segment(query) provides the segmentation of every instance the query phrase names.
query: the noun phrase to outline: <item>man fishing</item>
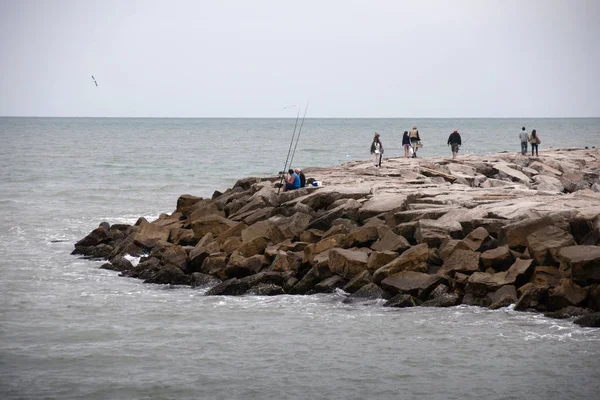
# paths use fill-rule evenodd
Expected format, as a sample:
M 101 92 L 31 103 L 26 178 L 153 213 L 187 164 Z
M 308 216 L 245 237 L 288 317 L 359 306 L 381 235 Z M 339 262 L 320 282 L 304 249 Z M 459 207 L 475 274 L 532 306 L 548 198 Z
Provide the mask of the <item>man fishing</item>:
M 288 172 L 289 176 L 287 177 L 285 181 L 285 185 L 283 188 L 283 192 L 291 190 L 299 189 L 301 184 L 300 177 L 295 173 L 293 169 L 289 169 Z

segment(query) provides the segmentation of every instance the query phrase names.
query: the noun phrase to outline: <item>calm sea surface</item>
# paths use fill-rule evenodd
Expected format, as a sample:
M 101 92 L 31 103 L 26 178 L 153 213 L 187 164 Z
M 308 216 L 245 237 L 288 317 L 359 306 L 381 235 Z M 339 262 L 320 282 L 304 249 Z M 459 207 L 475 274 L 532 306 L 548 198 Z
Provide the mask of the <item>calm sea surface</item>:
M 149 285 L 97 268 L 102 264 L 69 256 L 75 242 L 103 221 L 132 223 L 140 216 L 151 218 L 174 210 L 178 195 L 185 193 L 204 196 L 231 186 L 239 177 L 275 174 L 284 167 L 295 119 L 84 119 L 0 118 L 0 399 L 400 399 L 593 399 L 600 393 L 600 330 L 579 328 L 568 321 L 549 320 L 540 315 L 460 306 L 448 309 L 382 309 L 381 304 L 341 305 L 342 295 L 255 297 L 205 297 L 202 290 Z M 543 148 L 600 146 L 600 119 L 306 119 L 292 165 L 301 167 L 326 166 L 367 158 L 374 130 L 381 133 L 386 158 L 401 155 L 401 133 L 417 124 L 424 142 L 421 157 L 450 155 L 445 139 L 456 128 L 464 138 L 461 153 L 519 152 L 519 128 L 538 129 Z

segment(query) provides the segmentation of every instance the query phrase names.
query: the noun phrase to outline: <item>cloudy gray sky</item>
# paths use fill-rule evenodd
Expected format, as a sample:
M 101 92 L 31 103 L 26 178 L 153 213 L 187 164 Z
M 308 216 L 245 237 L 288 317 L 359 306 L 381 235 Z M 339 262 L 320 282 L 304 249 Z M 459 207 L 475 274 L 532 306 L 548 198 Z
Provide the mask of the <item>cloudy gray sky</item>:
M 27 116 L 266 117 L 292 116 L 283 106 L 311 101 L 309 117 L 507 117 L 600 116 L 600 0 L 486 0 L 424 1 L 250 0 L 246 1 L 58 0 L 0 0 L 0 115 Z M 89 75 L 95 75 L 100 87 L 95 87 Z

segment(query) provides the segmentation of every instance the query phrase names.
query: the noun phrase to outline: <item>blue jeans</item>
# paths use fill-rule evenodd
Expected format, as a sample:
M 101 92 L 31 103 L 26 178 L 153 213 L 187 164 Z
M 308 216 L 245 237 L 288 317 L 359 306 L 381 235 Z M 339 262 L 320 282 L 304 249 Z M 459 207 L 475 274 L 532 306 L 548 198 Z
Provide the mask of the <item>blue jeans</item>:
M 537 157 L 538 153 L 538 144 L 536 143 L 532 143 L 531 146 L 532 156 L 534 155 L 534 151 L 535 149 L 535 154 Z
M 525 155 L 527 152 L 527 142 L 521 142 L 521 149 L 522 155 Z

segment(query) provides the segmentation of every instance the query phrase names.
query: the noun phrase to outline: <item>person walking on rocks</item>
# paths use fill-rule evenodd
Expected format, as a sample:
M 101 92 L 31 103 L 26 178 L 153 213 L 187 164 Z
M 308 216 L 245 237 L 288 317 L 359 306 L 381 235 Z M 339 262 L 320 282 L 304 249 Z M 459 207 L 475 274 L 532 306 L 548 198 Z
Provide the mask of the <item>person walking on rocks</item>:
M 536 129 L 532 130 L 531 135 L 529 138 L 529 140 L 531 147 L 532 154 L 530 155 L 534 156 L 534 149 L 535 151 L 535 157 L 539 156 L 538 151 L 538 146 L 541 142 L 538 135 L 537 134 Z
M 371 146 L 370 152 L 373 155 L 375 167 L 381 167 L 382 155 L 384 151 L 382 143 L 380 139 L 380 134 L 376 132 Z
M 522 130 L 519 136 L 521 143 L 521 151 L 522 155 L 526 155 L 528 149 L 527 148 L 527 143 L 529 138 L 525 127 L 522 127 Z
M 409 132 L 408 131 L 404 131 L 404 132 L 402 140 L 402 144 L 404 149 L 404 157 L 407 158 L 409 157 L 409 149 L 411 145 L 410 140 Z
M 454 132 L 450 134 L 447 143 L 449 145 L 451 145 L 451 148 L 453 156 L 452 158 L 455 159 L 457 155 L 459 148 L 462 144 L 461 137 L 458 131 L 456 129 Z
M 411 146 L 413 150 L 413 154 L 412 157 L 415 158 L 417 157 L 417 150 L 420 144 L 420 137 L 419 132 L 416 126 L 413 126 L 413 127 L 410 132 L 409 137 L 410 135 L 410 140 Z

